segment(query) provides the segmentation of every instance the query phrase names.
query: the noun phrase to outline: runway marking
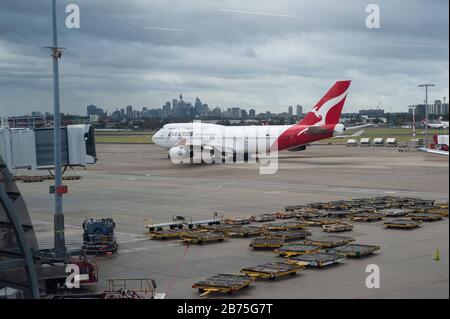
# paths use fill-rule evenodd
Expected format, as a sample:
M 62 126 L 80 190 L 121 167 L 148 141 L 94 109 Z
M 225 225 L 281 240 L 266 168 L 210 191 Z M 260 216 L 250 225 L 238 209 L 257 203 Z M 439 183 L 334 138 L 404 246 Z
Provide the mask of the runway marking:
M 216 189 L 220 189 L 224 187 L 225 186 L 232 184 L 236 182 L 236 180 L 231 180 L 233 181 L 226 182 L 222 184 L 220 184 L 220 185 L 216 187 Z
M 181 244 L 179 243 L 169 243 L 169 244 L 153 246 L 141 247 L 126 249 L 122 249 L 121 248 L 120 253 L 130 253 L 144 251 L 155 249 L 163 249 L 169 247 L 174 247 L 181 246 Z
M 262 193 L 266 194 L 277 194 L 284 193 L 287 191 L 266 191 Z

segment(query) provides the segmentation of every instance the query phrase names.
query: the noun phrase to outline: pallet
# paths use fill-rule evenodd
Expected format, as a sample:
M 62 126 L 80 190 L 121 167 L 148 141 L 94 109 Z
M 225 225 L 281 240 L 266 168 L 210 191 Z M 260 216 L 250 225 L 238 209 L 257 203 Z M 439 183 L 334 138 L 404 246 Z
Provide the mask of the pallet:
M 347 244 L 347 245 L 336 247 L 330 250 L 327 250 L 327 253 L 337 254 L 340 255 L 344 255 L 347 257 L 360 257 L 370 255 L 379 250 L 381 250 L 379 246 L 368 245 L 354 244 Z
M 405 219 L 398 219 L 394 220 L 389 220 L 383 223 L 384 228 L 401 229 L 412 229 L 417 228 L 421 225 L 421 221 L 416 221 Z
M 201 231 L 192 231 L 194 232 L 182 233 L 181 238 L 185 244 L 195 244 L 200 245 L 204 243 L 211 242 L 220 242 L 224 241 L 225 237 L 224 234 L 215 232 Z
M 24 183 L 25 183 L 42 182 L 45 178 L 42 176 L 26 176 L 21 179 Z
M 279 277 L 290 275 L 295 275 L 299 271 L 304 270 L 304 265 L 296 264 L 282 261 L 284 262 L 270 262 L 265 264 L 243 268 L 239 271 L 248 276 L 255 278 L 271 279 L 275 279 Z
M 348 210 L 330 210 L 328 214 L 331 218 L 345 218 L 349 216 L 351 212 Z
M 248 218 L 243 218 L 231 217 L 224 220 L 225 225 L 226 224 L 235 225 L 243 225 L 250 224 L 251 220 Z
M 264 229 L 268 231 L 281 231 L 296 230 L 303 229 L 306 225 L 304 224 L 306 223 L 290 221 L 292 222 L 276 223 L 271 223 L 264 225 Z
M 311 235 L 312 234 L 308 231 L 302 230 L 294 230 L 290 231 L 266 231 L 263 233 L 264 237 L 271 238 L 280 238 L 284 240 L 284 241 L 299 240 L 306 238 L 306 237 Z
M 329 232 L 327 233 L 334 232 L 343 232 L 352 231 L 353 229 L 353 225 L 345 223 L 338 223 L 334 224 L 322 225 L 322 228 L 324 232 Z
M 220 232 L 225 233 L 228 231 L 238 228 L 242 226 L 235 225 L 225 224 L 219 224 L 215 225 L 206 225 L 200 226 L 199 230 L 200 229 L 202 229 L 215 232 Z
M 64 176 L 63 175 L 62 180 L 77 180 L 81 179 L 81 176 Z
M 292 212 L 294 213 L 304 209 L 305 209 L 307 208 L 303 205 L 288 205 L 290 206 L 286 206 L 285 209 L 286 212 Z
M 353 221 L 366 222 L 372 222 L 382 220 L 382 219 L 384 216 L 383 214 L 375 213 L 360 213 L 356 214 L 353 214 L 348 217 Z
M 263 214 L 259 215 L 250 217 L 251 221 L 256 222 L 263 222 L 274 221 L 276 219 L 274 215 L 270 214 Z
M 210 293 L 217 292 L 231 294 L 249 286 L 254 280 L 252 277 L 244 275 L 220 274 L 207 278 L 206 280 L 200 281 L 192 285 L 192 288 L 199 290 L 200 296 L 205 296 Z
M 315 253 L 303 255 L 299 255 L 293 256 L 288 259 L 289 262 L 307 266 L 321 268 L 335 264 L 341 263 L 345 260 L 345 256 L 336 255 L 319 252 L 315 252 Z
M 436 202 L 435 201 L 434 206 L 441 209 L 447 209 L 448 211 L 449 207 L 449 202 Z
M 319 246 L 323 248 L 332 248 L 345 245 L 354 241 L 355 241 L 355 239 L 350 237 L 336 236 L 322 236 L 318 237 L 315 237 L 309 238 L 303 241 L 304 243 Z
M 435 221 L 443 219 L 441 218 L 443 217 L 439 214 L 427 213 L 416 213 L 412 214 L 409 214 L 406 216 L 412 220 L 415 220 L 427 222 Z
M 311 226 L 316 226 L 320 227 L 324 225 L 336 224 L 341 222 L 339 219 L 326 217 L 320 217 L 316 218 L 306 219 L 303 221 L 306 225 Z
M 286 244 L 274 250 L 274 254 L 275 253 L 279 255 L 288 257 L 303 254 L 311 254 L 316 252 L 320 250 L 320 246 L 303 243 L 294 243 L 290 244 Z
M 278 211 L 273 213 L 273 215 L 278 219 L 290 219 L 295 217 L 297 215 L 293 212 L 287 212 Z
M 166 230 L 157 230 L 149 231 L 149 235 L 151 239 L 165 240 L 168 239 L 180 239 L 181 237 L 189 232 L 189 230 L 185 229 L 170 229 Z
M 443 217 L 448 217 L 449 215 L 449 209 L 447 208 L 436 208 L 432 210 L 431 213 L 441 215 Z
M 403 217 L 405 216 L 410 212 L 404 209 L 389 209 L 380 211 L 385 217 Z
M 265 249 L 272 250 L 280 247 L 284 245 L 285 241 L 281 238 L 272 238 L 262 237 L 259 237 L 255 238 L 250 242 L 249 247 L 253 248 L 254 249 Z
M 263 233 L 264 229 L 262 227 L 245 225 L 247 226 L 242 226 L 230 228 L 225 230 L 224 233 L 227 237 L 238 238 L 246 238 L 255 236 L 259 236 Z

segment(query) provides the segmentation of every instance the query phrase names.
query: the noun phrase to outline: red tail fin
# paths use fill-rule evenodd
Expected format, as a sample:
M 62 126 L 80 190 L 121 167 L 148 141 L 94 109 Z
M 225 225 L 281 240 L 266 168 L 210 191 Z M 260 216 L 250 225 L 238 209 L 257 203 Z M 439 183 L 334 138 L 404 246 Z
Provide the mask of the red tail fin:
M 337 81 L 332 87 L 312 109 L 299 123 L 301 125 L 314 125 L 337 124 L 339 120 L 347 95 L 347 91 L 350 85 L 351 81 L 349 79 L 344 81 Z

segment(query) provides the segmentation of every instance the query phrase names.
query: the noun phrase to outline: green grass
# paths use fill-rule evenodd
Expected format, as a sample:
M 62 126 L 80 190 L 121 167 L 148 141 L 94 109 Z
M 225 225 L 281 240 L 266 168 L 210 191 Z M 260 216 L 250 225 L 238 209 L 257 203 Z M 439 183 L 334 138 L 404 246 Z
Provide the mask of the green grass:
M 147 144 L 153 144 L 152 137 L 154 132 L 146 131 L 109 131 L 105 132 L 96 132 L 96 143 L 112 143 Z M 365 137 L 374 139 L 378 137 L 385 138 L 396 138 L 398 142 L 407 142 L 412 140 L 412 133 L 411 129 L 397 128 L 373 128 L 369 127 L 364 129 L 364 135 L 354 138 L 358 140 Z M 344 143 L 352 137 L 345 137 L 345 138 L 325 140 L 319 143 L 330 143 L 335 144 Z M 449 132 L 442 129 L 438 130 L 428 129 L 430 140 L 433 134 L 444 134 Z M 416 129 L 416 138 L 424 138 L 424 129 Z M 357 131 L 349 131 L 345 133 L 350 135 Z
M 122 134 L 122 132 L 115 132 L 111 135 L 108 131 L 108 134 L 102 134 L 105 132 L 98 132 L 95 137 L 96 143 L 114 143 L 137 144 L 153 144 L 152 138 L 153 134 L 149 132 L 137 132 L 140 134 L 130 134 L 128 133 Z
M 146 135 L 153 134 L 153 132 L 151 131 L 122 131 L 118 130 L 102 131 L 97 131 L 96 129 L 96 135 Z

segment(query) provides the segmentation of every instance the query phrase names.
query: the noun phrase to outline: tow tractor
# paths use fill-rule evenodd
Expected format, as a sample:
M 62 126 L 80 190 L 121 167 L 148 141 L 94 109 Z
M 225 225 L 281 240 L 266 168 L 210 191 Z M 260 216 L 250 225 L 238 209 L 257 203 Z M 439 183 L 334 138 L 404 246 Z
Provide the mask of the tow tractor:
M 143 222 L 144 227 L 150 232 L 157 231 L 161 231 L 165 229 L 182 229 L 186 227 L 190 229 L 197 228 L 204 225 L 208 225 L 208 226 L 221 224 L 223 220 L 223 215 L 217 212 L 213 213 L 213 218 L 209 219 L 193 221 L 192 217 L 182 216 L 173 216 L 171 222 L 159 223 L 153 223 L 150 218 L 145 218 Z

